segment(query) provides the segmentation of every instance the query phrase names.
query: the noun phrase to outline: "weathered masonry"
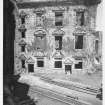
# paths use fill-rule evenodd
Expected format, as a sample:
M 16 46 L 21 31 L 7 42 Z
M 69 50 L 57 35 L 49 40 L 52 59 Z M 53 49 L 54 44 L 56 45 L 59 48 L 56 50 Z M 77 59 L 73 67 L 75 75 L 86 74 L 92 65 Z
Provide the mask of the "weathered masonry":
M 93 72 L 97 69 L 100 69 L 102 62 L 101 63 L 102 55 L 101 49 L 102 43 L 102 36 L 101 32 L 97 31 L 96 32 L 95 26 L 96 28 L 96 19 L 97 7 L 100 2 L 100 0 L 41 0 L 18 0 L 14 1 L 15 8 L 14 12 L 16 23 L 16 24 L 14 46 L 15 44 L 14 53 L 15 51 L 14 59 L 15 61 L 14 66 L 15 64 L 14 72 L 15 74 L 26 73 L 33 73 L 36 71 L 42 71 L 51 72 L 55 71 L 62 72 L 69 71 L 71 74 L 81 72 L 79 73 Z

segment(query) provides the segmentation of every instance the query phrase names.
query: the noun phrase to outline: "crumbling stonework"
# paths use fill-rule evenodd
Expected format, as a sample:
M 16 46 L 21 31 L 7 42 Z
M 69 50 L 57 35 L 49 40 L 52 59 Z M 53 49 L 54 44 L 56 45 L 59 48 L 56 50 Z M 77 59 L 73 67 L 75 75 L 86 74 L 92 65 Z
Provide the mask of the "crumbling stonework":
M 26 5 L 24 1 L 20 3 L 18 3 L 20 2 L 14 3 L 16 8 L 15 7 L 14 13 L 16 22 L 15 37 L 15 42 L 14 40 L 15 47 L 14 51 L 15 53 L 14 57 L 15 63 L 14 73 L 16 74 L 21 73 L 28 73 L 36 71 L 34 70 L 51 71 L 51 72 L 56 71 L 61 72 L 70 71 L 71 74 L 77 72 L 75 71 L 79 71 L 83 73 L 90 72 L 88 73 L 94 72 L 97 68 L 99 69 L 102 64 L 101 60 L 102 54 L 101 50 L 102 42 L 102 37 L 101 33 L 96 31 L 95 28 L 96 24 L 96 20 L 97 4 L 91 5 L 87 5 L 76 3 L 78 4 L 72 5 L 74 4 L 66 5 L 68 4 L 60 5 L 56 5 L 48 6 L 48 3 L 44 2 L 46 3 L 42 6 L 42 4 L 41 7 L 34 7 L 30 5 L 31 1 L 27 1 L 27 7 Z M 34 0 L 32 4 L 35 4 Z M 23 9 L 22 7 L 21 5 L 23 5 Z

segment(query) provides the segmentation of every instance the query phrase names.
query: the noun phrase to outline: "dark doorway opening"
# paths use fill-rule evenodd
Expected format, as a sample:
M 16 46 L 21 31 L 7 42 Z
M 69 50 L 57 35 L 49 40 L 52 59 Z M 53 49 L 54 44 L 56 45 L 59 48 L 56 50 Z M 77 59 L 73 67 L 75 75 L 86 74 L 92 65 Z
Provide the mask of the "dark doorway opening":
M 71 75 L 72 73 L 71 65 L 65 65 L 65 73 L 70 72 Z
M 37 67 L 44 67 L 44 61 L 37 61 Z
M 28 68 L 29 72 L 34 72 L 34 64 L 28 64 Z

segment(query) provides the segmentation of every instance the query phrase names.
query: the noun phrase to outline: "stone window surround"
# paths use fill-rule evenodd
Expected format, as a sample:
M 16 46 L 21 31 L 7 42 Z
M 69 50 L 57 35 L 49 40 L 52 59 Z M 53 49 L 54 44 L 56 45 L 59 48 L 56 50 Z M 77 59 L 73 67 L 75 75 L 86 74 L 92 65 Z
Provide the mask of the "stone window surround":
M 73 33 L 74 38 L 75 36 L 79 36 L 83 35 L 83 48 L 81 49 L 76 49 L 75 46 L 75 38 L 74 41 L 74 48 L 76 51 L 80 51 L 84 49 L 84 36 L 87 34 L 85 33 Z
M 89 11 L 85 8 L 76 8 L 78 9 L 74 9 L 75 13 L 80 12 L 84 12 L 84 25 L 83 23 L 82 27 L 85 26 L 86 23 L 85 16 L 86 11 Z M 76 17 L 76 24 L 77 26 L 81 26 L 82 25 L 78 25 L 77 20 L 77 15 Z
M 62 58 L 53 58 L 55 59 L 54 64 L 54 68 L 57 69 L 62 68 Z M 61 67 L 57 68 L 59 67 L 55 67 L 55 63 L 57 62 L 61 62 Z
M 63 27 L 63 20 L 64 17 L 63 12 L 65 11 L 55 11 L 55 26 L 58 27 Z M 56 16 L 56 13 L 59 13 L 57 14 L 61 13 L 63 15 L 61 16 Z M 60 25 L 56 25 L 57 22 L 61 22 L 62 24 Z
M 75 68 L 76 69 L 83 69 L 83 59 L 82 58 L 80 59 L 75 58 L 75 62 L 74 67 L 75 67 L 76 64 L 79 64 L 79 62 L 82 62 L 82 68 Z
M 27 16 L 27 14 L 23 11 L 22 10 L 19 14 L 19 16 L 21 19 L 21 24 L 25 24 L 25 19 Z M 23 20 L 22 21 L 22 19 L 23 19 Z
M 43 66 L 40 67 L 45 67 L 44 66 L 44 57 L 37 57 L 37 67 L 39 67 L 38 65 L 38 61 L 42 61 L 43 62 Z

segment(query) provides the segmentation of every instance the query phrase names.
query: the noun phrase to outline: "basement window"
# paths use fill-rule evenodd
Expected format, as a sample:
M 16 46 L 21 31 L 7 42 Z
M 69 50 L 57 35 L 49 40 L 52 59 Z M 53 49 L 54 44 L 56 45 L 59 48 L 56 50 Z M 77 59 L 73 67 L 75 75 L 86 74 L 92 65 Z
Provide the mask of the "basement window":
M 78 62 L 78 64 L 75 64 L 75 69 L 82 69 L 83 68 L 82 65 L 83 67 L 83 62 Z
M 57 50 L 61 50 L 62 48 L 62 36 L 55 36 L 55 49 Z
M 80 36 L 75 36 L 75 49 L 83 49 L 83 35 L 78 35 Z
M 62 61 L 55 61 L 55 68 L 62 68 Z

